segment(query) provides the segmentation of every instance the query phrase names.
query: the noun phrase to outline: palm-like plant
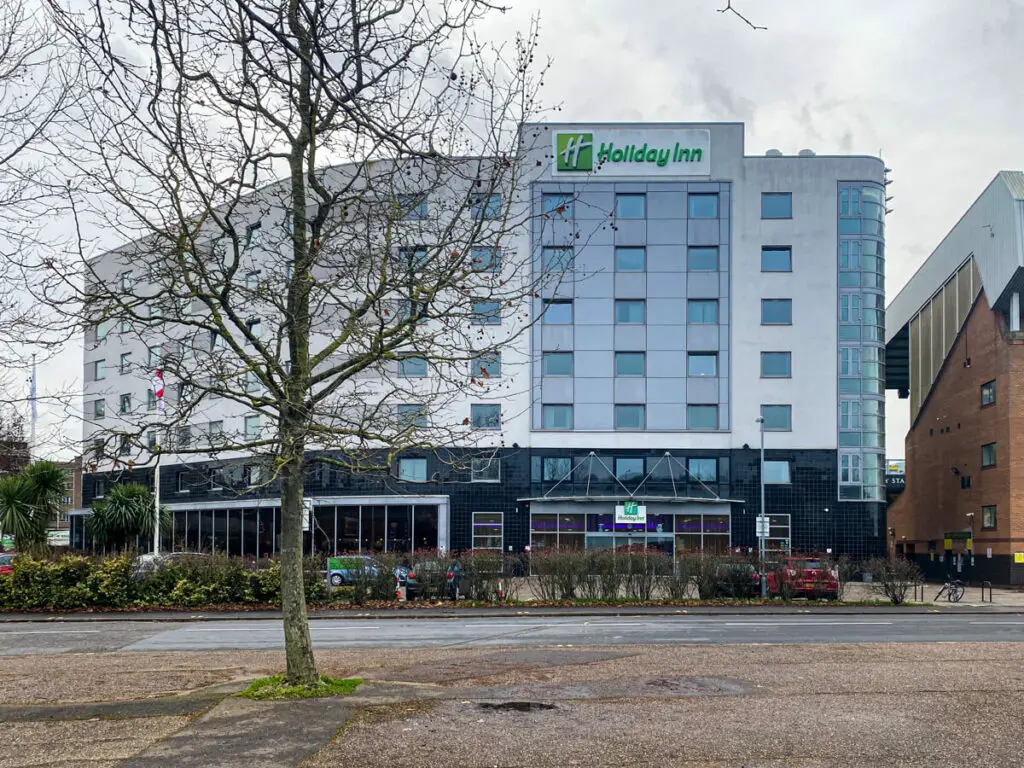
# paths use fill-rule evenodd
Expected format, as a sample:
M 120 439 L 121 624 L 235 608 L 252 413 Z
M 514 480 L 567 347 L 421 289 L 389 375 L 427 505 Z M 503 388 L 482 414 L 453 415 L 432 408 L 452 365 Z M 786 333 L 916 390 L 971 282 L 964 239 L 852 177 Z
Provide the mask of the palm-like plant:
M 137 483 L 114 485 L 102 500 L 94 503 L 92 515 L 88 518 L 87 533 L 97 542 L 112 547 L 124 548 L 138 536 L 152 537 L 154 522 L 154 498 L 148 487 Z M 169 511 L 165 508 L 161 508 L 161 530 L 167 530 L 170 522 Z
M 22 548 L 46 542 L 47 529 L 57 514 L 66 479 L 65 470 L 51 462 L 40 461 L 29 465 L 18 474 L 0 477 L 0 532 L 14 536 L 16 543 Z

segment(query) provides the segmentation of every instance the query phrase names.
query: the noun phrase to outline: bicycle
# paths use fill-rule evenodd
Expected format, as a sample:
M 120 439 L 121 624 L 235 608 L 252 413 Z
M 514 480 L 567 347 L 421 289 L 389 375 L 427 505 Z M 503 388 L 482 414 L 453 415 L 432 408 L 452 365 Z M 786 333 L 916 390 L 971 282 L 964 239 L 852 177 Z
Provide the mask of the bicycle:
M 965 584 L 960 580 L 948 577 L 934 599 L 936 601 L 945 593 L 947 601 L 955 603 L 961 600 L 965 592 Z

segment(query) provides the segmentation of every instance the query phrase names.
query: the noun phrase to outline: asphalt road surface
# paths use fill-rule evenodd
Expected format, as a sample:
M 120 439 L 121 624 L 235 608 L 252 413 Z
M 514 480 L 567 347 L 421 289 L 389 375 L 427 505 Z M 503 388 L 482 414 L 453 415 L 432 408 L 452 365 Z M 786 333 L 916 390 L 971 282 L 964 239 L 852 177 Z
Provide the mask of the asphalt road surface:
M 452 647 L 535 646 L 589 646 L 637 644 L 865 643 L 876 642 L 1024 642 L 1024 615 L 876 614 L 831 616 L 819 615 L 739 616 L 565 617 L 551 618 L 516 617 L 431 619 L 311 620 L 312 639 L 316 648 Z M 147 651 L 191 651 L 283 648 L 283 634 L 279 620 L 243 619 L 226 621 L 192 622 L 89 621 L 11 622 L 0 624 L 0 655 L 128 650 Z

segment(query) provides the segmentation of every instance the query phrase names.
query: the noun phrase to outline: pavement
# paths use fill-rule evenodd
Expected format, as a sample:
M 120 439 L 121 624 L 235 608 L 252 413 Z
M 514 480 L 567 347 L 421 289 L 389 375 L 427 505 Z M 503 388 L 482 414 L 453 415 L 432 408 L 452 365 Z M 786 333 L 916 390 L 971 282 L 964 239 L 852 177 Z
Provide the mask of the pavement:
M 481 766 L 843 766 L 1006 766 L 1022 764 L 1018 727 L 1024 715 L 1024 645 L 1017 643 L 877 643 L 779 644 L 503 648 L 475 647 L 317 651 L 323 672 L 366 680 L 352 697 L 315 701 L 272 703 L 244 701 L 225 695 L 251 678 L 284 666 L 280 651 L 227 651 L 180 653 L 116 652 L 0 657 L 0 697 L 8 703 L 0 736 L 0 768 L 36 766 L 191 766 L 421 767 L 474 768 Z M 160 710 L 181 699 L 213 702 L 186 716 Z M 88 718 L 89 708 L 120 701 L 120 709 Z M 26 713 L 18 722 L 8 716 L 13 708 Z

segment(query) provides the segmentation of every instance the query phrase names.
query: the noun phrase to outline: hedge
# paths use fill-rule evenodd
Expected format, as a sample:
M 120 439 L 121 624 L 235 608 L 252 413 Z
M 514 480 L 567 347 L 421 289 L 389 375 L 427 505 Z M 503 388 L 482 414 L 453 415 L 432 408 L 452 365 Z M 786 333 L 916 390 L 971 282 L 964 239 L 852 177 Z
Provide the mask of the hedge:
M 133 559 L 126 555 L 95 559 L 71 555 L 52 560 L 39 559 L 22 554 L 14 560 L 12 573 L 0 576 L 0 610 L 23 610 L 156 607 L 197 607 L 213 605 L 276 605 L 280 603 L 280 564 L 276 561 L 254 564 L 240 559 L 216 556 L 198 556 L 174 561 L 138 578 L 133 578 Z M 310 603 L 327 602 L 328 592 L 319 559 L 307 558 L 304 562 L 305 599 Z

